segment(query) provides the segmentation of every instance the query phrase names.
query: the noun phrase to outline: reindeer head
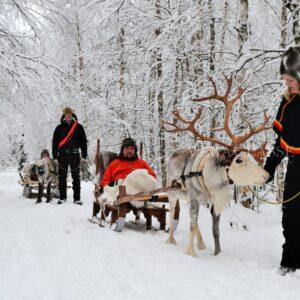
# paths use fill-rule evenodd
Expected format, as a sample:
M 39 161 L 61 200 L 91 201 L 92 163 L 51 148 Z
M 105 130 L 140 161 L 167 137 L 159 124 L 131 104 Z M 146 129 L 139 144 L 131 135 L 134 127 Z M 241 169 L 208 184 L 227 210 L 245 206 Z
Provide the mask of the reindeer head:
M 198 103 L 209 100 L 216 100 L 223 103 L 225 107 L 225 115 L 223 125 L 221 128 L 215 129 L 211 129 L 212 132 L 224 131 L 231 142 L 229 143 L 219 140 L 213 136 L 205 136 L 196 129 L 196 125 L 203 113 L 203 108 L 200 107 L 192 120 L 187 120 L 180 114 L 178 110 L 174 111 L 173 114 L 176 120 L 185 125 L 185 127 L 182 127 L 175 123 L 163 122 L 173 128 L 171 129 L 166 129 L 167 132 L 188 132 L 192 134 L 196 140 L 206 141 L 222 146 L 223 150 L 219 151 L 220 156 L 223 158 L 224 164 L 228 170 L 228 174 L 235 184 L 243 186 L 246 185 L 252 185 L 263 184 L 269 177 L 268 173 L 265 171 L 255 163 L 254 158 L 258 163 L 262 163 L 267 151 L 266 150 L 266 142 L 257 149 L 253 150 L 249 150 L 241 145 L 243 144 L 253 136 L 265 130 L 270 128 L 268 125 L 269 118 L 264 111 L 264 120 L 262 124 L 254 128 L 247 120 L 246 122 L 249 128 L 248 131 L 240 135 L 235 135 L 230 127 L 230 116 L 234 106 L 240 99 L 244 93 L 246 91 L 240 87 L 238 89 L 235 96 L 230 98 L 230 95 L 233 83 L 233 77 L 225 77 L 227 84 L 227 88 L 223 96 L 218 92 L 216 84 L 212 77 L 208 77 L 213 86 L 213 94 L 209 96 L 191 100 Z
M 231 163 L 228 168 L 228 174 L 229 178 L 233 181 L 233 183 L 239 186 L 260 185 L 266 182 L 269 177 L 269 175 L 264 169 L 257 165 L 252 156 L 252 155 L 244 151 L 242 151 L 236 155 L 235 155 Z

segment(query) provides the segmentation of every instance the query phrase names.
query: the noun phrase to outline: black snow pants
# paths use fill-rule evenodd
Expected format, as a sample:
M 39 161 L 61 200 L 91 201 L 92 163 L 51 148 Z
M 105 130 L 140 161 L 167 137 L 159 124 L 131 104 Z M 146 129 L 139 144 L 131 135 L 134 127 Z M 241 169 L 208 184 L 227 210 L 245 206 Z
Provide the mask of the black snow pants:
M 72 178 L 73 182 L 73 195 L 74 201 L 79 200 L 80 200 L 80 154 L 78 153 L 65 153 L 61 154 L 60 152 L 58 160 L 59 164 L 59 185 L 60 199 L 62 200 L 67 199 L 67 177 L 68 167 L 70 164 Z
M 283 214 L 282 218 L 283 234 L 285 239 L 285 243 L 283 245 L 283 251 L 282 255 L 281 266 L 295 268 L 300 268 L 300 194 L 298 197 L 290 202 L 283 204 L 282 210 Z M 288 199 L 296 194 L 300 191 L 300 155 L 296 155 L 289 158 L 286 176 L 285 180 L 284 199 Z

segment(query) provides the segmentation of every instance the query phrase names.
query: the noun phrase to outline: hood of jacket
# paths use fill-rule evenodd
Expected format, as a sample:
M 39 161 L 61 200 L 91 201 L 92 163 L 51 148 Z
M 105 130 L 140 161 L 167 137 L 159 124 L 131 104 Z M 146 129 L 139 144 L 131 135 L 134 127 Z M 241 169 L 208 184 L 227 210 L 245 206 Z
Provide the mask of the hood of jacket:
M 76 115 L 76 114 L 73 113 L 72 116 L 72 120 L 74 121 L 78 121 L 78 119 Z M 61 117 L 60 121 L 61 123 L 65 123 L 65 118 L 64 113 Z

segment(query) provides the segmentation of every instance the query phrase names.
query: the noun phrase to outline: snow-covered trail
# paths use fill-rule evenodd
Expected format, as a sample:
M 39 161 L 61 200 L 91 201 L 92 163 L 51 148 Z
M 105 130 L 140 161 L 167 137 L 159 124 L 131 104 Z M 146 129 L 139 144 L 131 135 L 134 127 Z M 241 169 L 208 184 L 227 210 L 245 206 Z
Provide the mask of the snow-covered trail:
M 234 206 L 226 210 L 221 219 L 221 243 L 223 252 L 217 257 L 213 256 L 213 241 L 211 231 L 211 218 L 207 209 L 202 208 L 199 222 L 207 247 L 204 251 L 197 251 L 199 257 L 193 258 L 184 254 L 188 236 L 188 214 L 186 205 L 182 205 L 180 225 L 176 234 L 178 246 L 174 247 L 164 244 L 168 234 L 161 232 L 147 232 L 135 229 L 126 229 L 121 233 L 115 233 L 108 228 L 101 228 L 86 221 L 91 212 L 92 190 L 91 184 L 83 183 L 82 191 L 84 206 L 73 206 L 70 191 L 68 204 L 59 206 L 54 203 L 34 205 L 34 200 L 22 198 L 21 188 L 17 183 L 18 177 L 15 171 L 0 172 L 0 299 L 157 299 L 300 299 L 300 272 L 281 278 L 276 272 L 280 259 L 282 239 L 279 208 L 265 207 L 263 213 L 258 214 L 239 206 Z M 237 222 L 239 229 L 230 227 L 230 221 Z M 241 229 L 244 223 L 250 230 Z

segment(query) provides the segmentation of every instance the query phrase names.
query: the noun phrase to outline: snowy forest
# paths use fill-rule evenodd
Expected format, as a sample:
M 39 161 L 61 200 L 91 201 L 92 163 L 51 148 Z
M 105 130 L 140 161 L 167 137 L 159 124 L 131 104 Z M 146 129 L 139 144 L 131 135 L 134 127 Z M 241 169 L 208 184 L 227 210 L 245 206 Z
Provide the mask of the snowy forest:
M 122 138 L 130 136 L 144 145 L 144 156 L 161 176 L 165 177 L 167 158 L 174 149 L 182 147 L 200 147 L 205 143 L 197 141 L 190 135 L 182 133 L 173 134 L 166 131 L 165 121 L 172 121 L 172 111 L 177 108 L 188 118 L 192 117 L 199 104 L 193 103 L 192 99 L 210 94 L 212 87 L 207 77 L 212 76 L 221 90 L 226 88 L 225 76 L 234 76 L 234 88 L 243 87 L 246 91 L 232 114 L 231 125 L 237 134 L 246 129 L 248 120 L 255 125 L 262 123 L 264 111 L 274 119 L 284 87 L 279 75 L 280 54 L 290 45 L 300 43 L 299 5 L 297 0 L 118 0 L 111 1 L 99 0 L 1 0 L 0 5 L 0 100 L 0 132 L 1 136 L 0 167 L 4 168 L 37 158 L 43 148 L 51 149 L 53 130 L 59 122 L 63 107 L 68 106 L 73 108 L 87 132 L 89 157 L 94 157 L 97 137 L 101 139 L 101 148 L 118 151 Z M 198 125 L 202 132 L 207 135 L 222 122 L 224 108 L 219 103 L 211 102 L 200 103 L 206 109 Z M 273 139 L 273 131 L 269 130 L 253 138 L 249 147 L 258 147 L 267 139 L 269 150 Z
M 300 141 L 300 0 L 0 0 L 0 300 L 102 299 L 123 300 L 229 299 L 288 300 L 300 299 Z

